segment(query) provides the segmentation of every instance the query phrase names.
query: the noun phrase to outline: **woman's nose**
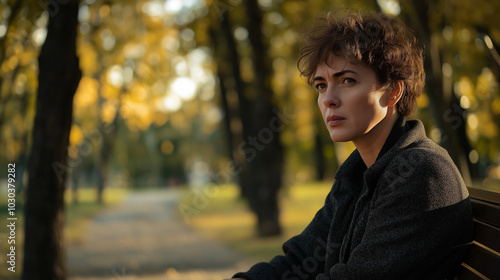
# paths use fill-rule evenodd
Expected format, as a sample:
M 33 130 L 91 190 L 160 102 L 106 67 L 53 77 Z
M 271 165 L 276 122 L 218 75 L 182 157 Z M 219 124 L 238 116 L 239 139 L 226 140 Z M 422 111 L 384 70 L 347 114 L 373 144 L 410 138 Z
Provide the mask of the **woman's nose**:
M 340 106 L 340 101 L 336 95 L 335 91 L 334 90 L 329 88 L 325 93 L 325 98 L 324 96 L 323 102 L 326 107 L 329 107 L 336 108 Z

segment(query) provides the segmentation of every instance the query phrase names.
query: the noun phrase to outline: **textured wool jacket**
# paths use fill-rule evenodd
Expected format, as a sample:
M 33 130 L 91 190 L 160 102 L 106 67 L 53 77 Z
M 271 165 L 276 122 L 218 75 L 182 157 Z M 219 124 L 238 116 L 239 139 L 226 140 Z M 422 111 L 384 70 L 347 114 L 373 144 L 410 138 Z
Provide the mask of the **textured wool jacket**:
M 258 263 L 245 272 L 232 276 L 254 280 L 345 279 L 451 279 L 465 256 L 473 237 L 472 213 L 467 189 L 459 172 L 446 151 L 426 137 L 423 124 L 419 120 L 405 122 L 404 118 L 400 118 L 394 127 L 375 163 L 367 169 L 356 149 L 341 166 L 335 176 L 335 182 L 322 207 L 303 232 L 284 243 L 283 248 L 285 255 L 276 257 L 267 263 Z

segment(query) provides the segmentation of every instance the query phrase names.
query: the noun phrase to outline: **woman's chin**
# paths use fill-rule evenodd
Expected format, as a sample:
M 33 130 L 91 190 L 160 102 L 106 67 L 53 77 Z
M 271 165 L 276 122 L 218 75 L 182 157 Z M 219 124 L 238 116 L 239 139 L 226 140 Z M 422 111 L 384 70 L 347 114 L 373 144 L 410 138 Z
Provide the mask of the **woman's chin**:
M 346 135 L 344 135 L 337 133 L 330 133 L 330 137 L 333 142 L 346 142 L 351 141 L 351 138 Z

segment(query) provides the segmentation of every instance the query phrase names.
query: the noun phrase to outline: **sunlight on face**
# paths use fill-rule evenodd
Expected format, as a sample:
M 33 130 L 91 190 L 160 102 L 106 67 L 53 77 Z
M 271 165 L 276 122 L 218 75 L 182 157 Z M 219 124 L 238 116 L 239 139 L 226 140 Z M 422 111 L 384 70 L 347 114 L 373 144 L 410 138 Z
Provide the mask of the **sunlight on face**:
M 318 91 L 318 105 L 323 117 L 323 119 L 333 141 L 340 142 L 353 141 L 353 143 L 363 139 L 363 141 L 371 141 L 377 135 L 370 135 L 373 128 L 385 119 L 387 111 L 387 95 L 380 88 L 381 86 L 376 77 L 375 71 L 366 66 L 359 64 L 352 64 L 347 61 L 345 57 L 333 55 L 328 59 L 328 64 L 324 63 L 318 65 L 314 79 L 314 85 Z

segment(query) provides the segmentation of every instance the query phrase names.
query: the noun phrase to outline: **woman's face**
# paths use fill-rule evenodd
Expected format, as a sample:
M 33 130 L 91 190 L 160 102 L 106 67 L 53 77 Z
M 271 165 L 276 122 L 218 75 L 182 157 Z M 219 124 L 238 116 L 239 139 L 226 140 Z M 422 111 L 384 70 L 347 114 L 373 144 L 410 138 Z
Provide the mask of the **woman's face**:
M 318 100 L 318 105 L 332 140 L 338 142 L 352 141 L 357 147 L 356 143 L 362 141 L 365 143 L 369 143 L 378 137 L 377 129 L 373 129 L 387 118 L 389 91 L 382 89 L 382 85 L 378 81 L 374 70 L 362 64 L 351 64 L 342 56 L 331 55 L 328 60 L 328 64 L 324 63 L 318 65 L 313 82 L 319 93 Z

